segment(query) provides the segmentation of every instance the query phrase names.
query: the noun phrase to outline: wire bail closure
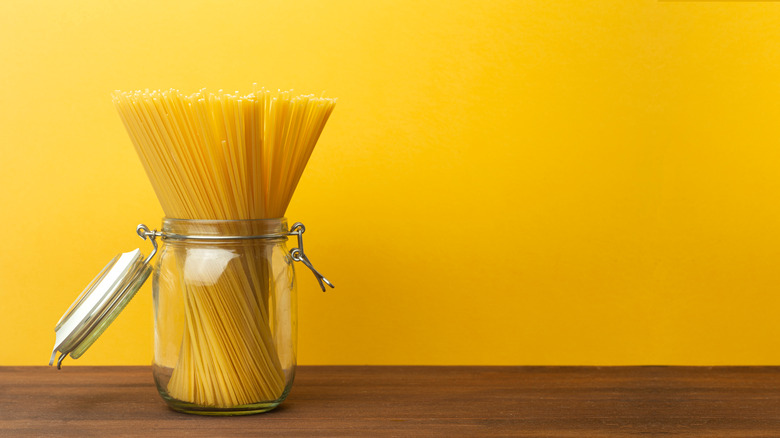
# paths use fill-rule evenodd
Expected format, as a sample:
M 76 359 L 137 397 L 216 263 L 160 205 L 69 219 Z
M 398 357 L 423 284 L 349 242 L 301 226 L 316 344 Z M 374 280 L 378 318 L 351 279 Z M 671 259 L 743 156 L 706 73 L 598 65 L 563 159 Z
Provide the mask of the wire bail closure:
M 157 236 L 163 239 L 186 240 L 199 240 L 212 241 L 225 240 L 266 239 L 278 238 L 284 236 L 297 236 L 298 243 L 298 247 L 292 249 L 288 252 L 293 261 L 303 263 L 307 268 L 311 270 L 318 282 L 323 292 L 326 291 L 325 285 L 336 288 L 327 278 L 314 268 L 308 257 L 305 254 L 303 248 L 303 234 L 306 229 L 303 223 L 297 222 L 292 225 L 289 232 L 281 234 L 256 235 L 252 236 L 207 236 L 185 235 L 164 232 L 155 230 L 151 230 L 144 224 L 139 224 L 136 229 L 136 233 L 144 240 L 149 239 L 153 246 L 153 250 L 145 260 L 144 263 L 148 263 L 158 251 Z
M 290 256 L 294 261 L 301 262 L 313 272 L 323 292 L 326 292 L 325 284 L 335 289 L 335 286 L 317 270 L 313 266 L 304 252 L 303 248 L 303 234 L 306 229 L 303 223 L 297 222 L 292 225 L 291 230 L 287 235 L 296 235 L 298 239 L 298 247 L 290 250 Z

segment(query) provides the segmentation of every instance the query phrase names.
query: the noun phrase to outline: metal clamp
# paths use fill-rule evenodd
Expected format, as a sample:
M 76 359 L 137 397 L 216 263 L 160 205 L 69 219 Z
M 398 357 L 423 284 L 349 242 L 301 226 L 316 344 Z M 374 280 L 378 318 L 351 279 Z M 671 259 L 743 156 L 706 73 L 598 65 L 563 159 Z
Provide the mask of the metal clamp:
M 301 222 L 297 222 L 292 225 L 291 230 L 287 235 L 296 235 L 298 239 L 298 247 L 290 250 L 290 255 L 294 261 L 301 262 L 313 272 L 323 292 L 326 292 L 325 284 L 335 289 L 335 286 L 317 270 L 313 266 L 304 252 L 303 247 L 303 234 L 305 231 L 305 227 Z
M 149 239 L 153 246 L 153 250 L 145 260 L 144 263 L 148 263 L 158 251 L 157 237 L 164 239 L 184 239 L 213 241 L 220 240 L 268 239 L 279 238 L 283 236 L 297 236 L 298 242 L 298 247 L 290 250 L 289 254 L 294 261 L 302 263 L 313 272 L 323 292 L 326 291 L 325 285 L 335 288 L 333 284 L 318 271 L 315 269 L 303 250 L 303 234 L 307 228 L 300 222 L 293 223 L 289 233 L 278 234 L 245 236 L 205 236 L 183 235 L 163 232 L 155 230 L 150 230 L 144 223 L 137 226 L 136 233 L 144 240 Z
M 65 352 L 67 353 L 61 353 L 59 358 L 57 362 L 57 369 L 60 370 L 61 370 L 61 365 L 64 359 L 70 352 Z M 51 365 L 52 365 L 51 361 L 50 364 Z M 56 354 L 56 351 L 55 352 Z
M 151 230 L 144 224 L 139 224 L 137 227 L 136 232 L 143 240 L 147 240 L 148 237 L 153 246 L 153 250 L 145 260 L 144 263 L 145 264 L 149 263 L 158 250 L 158 245 L 155 238 L 163 235 L 163 233 L 156 230 Z

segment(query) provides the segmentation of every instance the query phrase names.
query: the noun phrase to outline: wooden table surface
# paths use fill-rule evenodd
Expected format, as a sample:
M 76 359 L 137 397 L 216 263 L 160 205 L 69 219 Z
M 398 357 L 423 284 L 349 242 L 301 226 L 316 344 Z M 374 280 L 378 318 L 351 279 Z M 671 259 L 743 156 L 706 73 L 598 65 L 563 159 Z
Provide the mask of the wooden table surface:
M 339 436 L 537 436 L 542 437 L 655 436 L 780 437 L 780 368 L 766 367 L 362 367 L 300 366 L 293 389 L 287 401 L 274 411 L 253 416 L 221 418 L 181 414 L 168 409 L 156 392 L 149 367 L 89 367 L 67 366 L 60 371 L 46 367 L 0 367 L 0 437 L 11 436 Z

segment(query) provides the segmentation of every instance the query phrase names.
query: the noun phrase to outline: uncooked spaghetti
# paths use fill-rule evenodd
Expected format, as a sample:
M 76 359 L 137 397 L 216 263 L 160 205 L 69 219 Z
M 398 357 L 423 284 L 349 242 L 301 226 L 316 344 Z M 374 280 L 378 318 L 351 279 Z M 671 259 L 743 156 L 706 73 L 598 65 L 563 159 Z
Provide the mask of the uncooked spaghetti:
M 279 218 L 283 216 L 316 143 L 334 107 L 336 99 L 303 95 L 295 96 L 289 91 L 273 93 L 256 88 L 247 95 L 201 92 L 183 96 L 178 90 L 114 92 L 113 99 L 165 213 L 168 218 L 226 220 Z M 284 390 L 285 378 L 274 344 L 269 321 L 267 272 L 264 266 L 240 265 L 231 267 L 210 285 L 187 285 L 182 293 L 186 320 L 180 353 L 166 390 L 176 399 L 201 405 L 225 407 L 278 399 Z

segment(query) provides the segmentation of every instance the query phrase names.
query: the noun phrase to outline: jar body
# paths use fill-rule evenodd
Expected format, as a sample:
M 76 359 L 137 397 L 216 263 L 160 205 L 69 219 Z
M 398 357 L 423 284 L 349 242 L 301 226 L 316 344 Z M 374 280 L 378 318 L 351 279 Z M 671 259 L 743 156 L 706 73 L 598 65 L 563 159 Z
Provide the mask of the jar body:
M 286 219 L 220 221 L 202 220 L 181 220 L 165 218 L 162 232 L 171 237 L 165 239 L 157 262 L 153 280 L 155 334 L 153 372 L 159 392 L 171 408 L 184 412 L 208 415 L 237 415 L 263 412 L 275 408 L 287 397 L 294 378 L 297 348 L 297 309 L 294 264 L 286 248 Z

